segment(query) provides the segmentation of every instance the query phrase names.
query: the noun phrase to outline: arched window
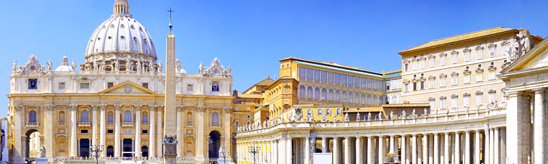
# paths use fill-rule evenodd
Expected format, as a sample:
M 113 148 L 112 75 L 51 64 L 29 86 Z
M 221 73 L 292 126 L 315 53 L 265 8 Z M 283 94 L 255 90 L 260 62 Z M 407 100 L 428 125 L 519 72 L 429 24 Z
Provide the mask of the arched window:
M 342 100 L 340 101 L 344 102 L 347 102 L 347 95 L 346 91 L 343 91 L 342 94 Z
M 59 114 L 58 118 L 59 118 L 58 122 L 59 120 L 59 123 L 64 123 L 65 119 L 65 115 L 64 111 L 60 111 Z
M 112 112 L 108 112 L 108 119 L 107 117 L 108 123 L 112 123 L 113 121 L 113 113 Z
M 218 125 L 219 123 L 218 117 L 218 113 L 216 112 L 215 111 L 212 115 L 212 124 L 214 125 Z
M 219 91 L 219 82 L 213 82 L 212 85 L 212 91 L 217 92 Z
M 88 112 L 85 110 L 81 112 L 81 122 L 89 122 Z
M 36 112 L 34 111 L 30 111 L 29 114 L 29 123 L 36 123 L 37 119 L 36 121 Z
M 310 85 L 307 89 L 307 97 L 309 98 L 313 98 L 313 90 L 311 86 Z
M 132 118 L 131 120 L 131 112 L 128 110 L 126 110 L 124 114 L 124 122 L 131 122 Z
M 355 93 L 354 99 L 354 103 L 359 104 L 360 102 L 360 97 L 358 93 Z
M 391 97 L 393 98 L 391 99 L 393 104 L 399 103 L 398 100 L 397 96 L 395 95 Z
M 366 98 L 365 94 L 362 94 L 361 97 L 362 101 L 361 99 L 361 104 L 366 104 Z
M 340 93 L 338 89 L 335 93 L 335 101 L 341 101 L 340 97 Z
M 301 85 L 299 89 L 299 96 L 302 97 L 306 97 L 306 91 L 305 87 Z
M 148 114 L 147 113 L 143 113 L 142 116 L 142 122 L 144 123 L 148 123 Z
M 320 99 L 320 90 L 317 86 L 314 91 L 314 98 L 316 99 Z
M 352 103 L 353 103 L 354 98 L 354 94 L 351 92 L 349 92 L 347 102 Z
M 328 95 L 328 100 L 334 100 L 334 93 L 332 89 L 330 89 Z
M 372 105 L 375 105 L 378 101 L 377 100 L 377 96 L 376 95 L 374 96 L 373 97 Z
M 327 90 L 325 89 L 326 88 L 322 89 L 322 92 L 321 99 L 327 99 L 328 98 L 327 94 Z
M 379 106 L 380 106 L 385 103 L 383 103 L 384 100 L 382 96 L 379 96 L 379 100 L 378 98 L 379 102 L 378 100 Z
M 189 112 L 187 114 L 187 124 L 192 124 L 193 120 L 192 119 L 192 114 L 193 113 Z

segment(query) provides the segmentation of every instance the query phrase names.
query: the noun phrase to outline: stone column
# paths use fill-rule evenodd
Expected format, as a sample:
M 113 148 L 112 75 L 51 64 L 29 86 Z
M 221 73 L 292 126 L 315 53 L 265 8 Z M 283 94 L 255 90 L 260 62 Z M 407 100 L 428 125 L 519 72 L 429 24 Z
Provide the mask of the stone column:
M 426 134 L 423 134 L 422 142 L 423 146 L 422 151 L 422 157 L 423 155 L 422 159 L 423 163 L 425 163 L 426 164 L 428 160 L 427 161 L 428 157 L 428 134 L 424 133 Z
M 378 160 L 380 164 L 384 163 L 385 149 L 385 141 L 384 136 L 380 135 L 382 136 L 379 136 L 378 141 L 379 149 L 378 147 L 379 152 L 378 156 Z
M 278 159 L 277 155 L 278 151 L 278 141 L 276 140 L 272 141 L 274 142 L 273 149 L 274 147 L 272 161 L 273 164 L 277 164 L 278 163 Z
M 287 163 L 289 164 L 293 163 L 293 154 L 292 145 L 293 141 L 292 137 L 288 137 L 286 141 L 286 155 Z
M 310 164 L 310 137 L 305 137 L 305 141 L 304 154 L 305 159 L 304 164 Z M 272 161 L 267 161 L 270 162 Z
M 439 160 L 439 137 L 437 133 L 435 133 L 433 134 L 434 138 L 434 164 L 438 164 Z
M 120 133 L 121 129 L 120 122 L 121 121 L 120 116 L 121 105 L 117 104 L 116 106 L 115 104 L 115 119 L 114 117 L 115 128 L 114 133 L 115 131 L 115 138 L 114 155 L 116 157 L 120 157 L 121 150 L 120 143 L 121 142 L 120 137 Z
M 43 107 L 47 110 L 45 110 L 45 115 L 44 120 L 45 118 L 44 125 L 44 138 L 45 142 L 44 145 L 46 149 L 51 151 L 46 151 L 46 158 L 48 158 L 48 161 L 53 162 L 53 145 L 54 141 L 53 130 L 53 124 L 57 123 L 58 122 L 54 122 L 52 118 L 52 112 L 54 108 L 54 105 L 52 104 L 48 105 L 46 105 Z
M 340 144 L 338 138 L 336 137 L 334 137 L 333 144 L 333 149 L 332 153 L 333 155 L 333 164 L 339 164 L 340 162 L 339 155 L 340 157 L 339 144 Z
M 157 147 L 156 153 L 158 157 L 162 157 L 163 156 L 162 149 L 162 141 L 163 137 L 162 132 L 163 123 L 162 122 L 164 106 L 160 106 L 162 105 L 156 107 L 157 114 L 157 126 L 156 131 L 157 129 L 156 136 L 156 149 Z M 197 145 L 197 143 L 194 144 Z
M 480 154 L 481 149 L 480 142 L 481 142 L 480 138 L 481 134 L 479 130 L 476 130 L 476 136 L 475 134 L 474 139 L 476 139 L 476 143 L 474 145 L 474 163 L 478 163 L 479 164 L 481 160 L 480 161 L 481 152 Z M 489 137 L 486 136 L 485 139 L 485 147 L 487 149 L 489 149 Z M 485 154 L 488 155 L 489 150 L 487 150 L 486 149 Z M 490 163 L 486 161 L 490 160 L 488 159 L 490 158 L 485 158 L 486 162 L 484 163 Z M 489 133 L 489 132 L 488 128 L 485 133 Z
M 457 164 L 460 164 L 461 159 L 460 152 L 460 134 L 457 130 L 457 132 L 455 132 L 455 161 L 451 163 Z
M 545 136 L 546 134 L 545 129 L 546 119 L 545 121 L 546 114 L 544 106 L 544 91 L 541 87 L 541 89 L 536 89 L 535 91 L 534 104 L 534 125 L 533 123 L 534 133 L 534 153 L 534 163 L 544 164 L 545 163 L 545 156 L 546 156 L 544 148 L 546 147 L 545 142 Z M 495 134 L 497 134 L 496 131 Z
M 406 154 L 408 153 L 406 153 L 407 147 L 406 148 L 407 141 L 406 143 L 406 138 L 405 134 L 402 134 L 401 137 L 401 157 L 400 162 L 401 160 L 400 164 L 407 164 L 407 158 Z
M 106 113 L 106 105 L 100 105 L 100 139 L 100 145 L 104 145 L 102 146 L 106 147 L 106 119 L 105 121 Z M 106 157 L 106 151 L 102 151 L 101 153 L 101 157 Z
M 417 134 L 413 134 L 412 137 L 411 141 L 410 141 L 412 153 L 412 159 L 411 163 L 413 164 L 417 164 L 417 154 L 418 156 L 417 151 L 418 142 L 417 144 L 418 139 L 417 138 Z
M 355 146 L 356 150 L 355 149 L 356 155 L 356 163 L 359 164 L 363 164 L 363 154 L 362 150 L 363 150 L 362 138 L 359 136 L 356 137 L 356 142 Z
M 328 150 L 327 145 L 327 137 L 322 137 L 322 153 L 327 153 L 327 148 Z
M 99 143 L 95 142 L 97 141 L 97 137 L 98 133 L 97 128 L 97 111 L 98 105 L 92 105 L 92 120 L 89 122 L 91 122 L 92 130 L 92 136 L 91 145 L 95 145 Z M 90 154 L 93 154 L 91 151 Z
M 71 143 L 70 156 L 72 157 L 76 157 L 77 155 L 77 138 L 76 134 L 77 118 L 76 114 L 77 106 L 78 105 L 73 104 L 71 105 L 70 106 L 71 122 L 70 127 L 71 125 L 71 133 L 70 138 Z
M 372 152 L 374 151 L 372 145 L 373 145 L 373 141 L 372 136 L 367 136 L 367 164 L 374 164 L 375 162 L 375 160 Z
M 491 154 L 494 158 L 493 161 L 495 164 L 499 164 L 499 159 L 500 161 L 499 154 L 499 150 L 500 152 L 499 145 L 499 128 L 494 128 L 494 142 L 492 146 L 493 146 L 493 151 L 495 151 Z M 536 144 L 535 145 L 536 147 Z
M 151 157 L 155 157 L 155 148 L 156 150 L 155 139 L 156 136 L 155 131 L 155 111 L 156 106 L 152 105 L 149 105 L 149 115 L 150 119 L 149 124 L 149 158 Z
M 471 149 L 471 145 L 470 141 L 471 137 L 470 136 L 470 132 L 468 131 L 466 131 L 465 138 L 464 155 L 464 164 L 470 164 L 471 160 L 470 157 Z
M 500 162 L 501 164 L 505 164 L 506 162 L 506 156 L 507 158 L 506 152 L 507 148 L 506 150 L 506 132 L 505 127 L 503 127 L 499 130 L 501 131 L 500 134 Z
M 444 164 L 449 164 L 450 162 L 450 157 L 451 159 L 450 152 L 450 144 L 449 133 L 447 132 L 445 132 L 444 142 L 445 144 L 444 143 L 445 148 L 444 157 Z
M 520 92 L 510 92 L 507 104 L 506 117 L 507 133 L 507 159 L 506 163 L 528 163 L 528 157 L 530 150 L 530 146 L 528 137 L 530 136 L 530 111 L 528 97 L 526 97 Z
M 182 109 L 181 107 L 177 107 L 177 115 L 176 113 L 177 121 L 177 139 L 179 144 L 177 146 L 177 156 L 179 157 L 183 156 L 182 153 L 183 150 L 182 149 L 183 142 L 182 141 L 182 127 Z
M 136 132 L 135 133 L 135 149 L 134 149 L 136 153 L 135 155 L 136 157 L 140 157 L 142 156 L 141 151 L 141 121 L 141 111 L 142 105 L 136 105 L 135 107 L 135 111 L 136 115 L 135 120 L 136 127 L 135 128 Z
M 390 145 L 389 149 L 390 151 L 388 152 L 391 152 L 395 154 L 397 154 L 397 150 L 395 148 L 395 137 L 396 136 L 392 135 L 390 137 L 390 143 L 389 147 Z
M 345 148 L 344 147 L 345 154 L 344 152 L 345 158 L 344 156 L 345 164 L 347 164 L 351 163 L 351 157 L 350 142 L 350 137 L 348 136 L 346 136 L 344 140 L 345 142 L 344 146 Z

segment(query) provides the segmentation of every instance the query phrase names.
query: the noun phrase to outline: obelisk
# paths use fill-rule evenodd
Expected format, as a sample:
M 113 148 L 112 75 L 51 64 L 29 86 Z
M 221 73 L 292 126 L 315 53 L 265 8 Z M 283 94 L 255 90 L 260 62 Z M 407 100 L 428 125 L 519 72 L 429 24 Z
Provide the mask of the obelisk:
M 164 105 L 165 109 L 164 114 L 164 134 L 165 134 L 163 143 L 164 147 L 164 164 L 176 164 L 177 148 L 177 138 L 176 134 L 177 130 L 176 119 L 177 114 L 176 111 L 176 98 L 175 92 L 176 88 L 175 79 L 175 38 L 172 32 L 171 12 L 173 12 L 171 9 L 167 11 L 170 12 L 170 23 L 169 25 L 170 29 L 170 33 L 167 38 L 166 51 L 166 62 L 165 85 L 165 101 Z

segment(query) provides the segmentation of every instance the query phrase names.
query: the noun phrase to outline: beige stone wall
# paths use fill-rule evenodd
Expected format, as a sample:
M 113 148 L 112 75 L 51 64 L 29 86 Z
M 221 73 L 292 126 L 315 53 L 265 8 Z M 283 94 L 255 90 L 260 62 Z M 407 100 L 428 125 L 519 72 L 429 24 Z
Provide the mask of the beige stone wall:
M 502 70 L 501 66 L 506 58 L 503 47 L 510 44 L 513 37 L 515 37 L 515 33 L 508 33 L 508 34 L 471 41 L 466 41 L 462 43 L 433 50 L 417 52 L 413 54 L 407 54 L 402 57 L 402 78 L 403 102 L 424 103 L 433 102 L 433 109 L 442 109 L 440 99 L 445 98 L 445 108 L 452 108 L 452 97 L 457 97 L 457 108 L 464 108 L 464 94 L 470 94 L 469 101 L 470 108 L 477 108 L 477 96 L 481 94 L 481 103 L 484 108 L 489 101 L 490 91 L 495 93 L 495 100 L 500 103 L 503 101 L 501 90 L 504 86 L 504 82 L 497 77 L 490 79 L 491 73 L 497 74 Z M 452 84 L 453 75 L 457 75 L 457 84 Z M 470 78 L 469 82 L 465 82 L 466 73 L 469 73 Z M 445 75 L 445 86 L 442 86 L 440 81 Z M 454 64 L 452 55 L 457 55 L 457 62 Z M 481 58 L 478 59 L 478 51 L 482 52 Z M 445 64 L 442 64 L 442 56 L 445 56 Z M 421 70 L 421 59 L 424 63 L 424 68 Z M 481 81 L 477 77 L 477 73 L 481 73 Z M 491 48 L 494 48 L 494 56 L 491 55 Z M 424 82 L 424 89 L 421 89 L 421 82 Z M 430 87 L 430 81 L 433 81 L 434 86 Z M 469 52 L 469 56 L 466 61 L 466 53 Z M 418 89 L 413 88 L 415 82 Z M 431 68 L 431 58 L 434 63 Z M 412 67 L 416 61 L 416 68 Z

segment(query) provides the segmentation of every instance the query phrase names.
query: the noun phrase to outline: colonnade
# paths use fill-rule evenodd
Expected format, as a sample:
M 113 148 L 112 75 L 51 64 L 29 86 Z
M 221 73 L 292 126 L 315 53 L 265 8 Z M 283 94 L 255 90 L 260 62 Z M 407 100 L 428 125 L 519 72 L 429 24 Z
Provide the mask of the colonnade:
M 498 164 L 502 164 L 506 163 L 506 127 L 502 126 L 490 126 L 485 123 L 484 128 L 459 130 L 392 134 L 385 134 L 343 135 L 339 136 L 319 133 L 315 133 L 316 139 L 309 136 L 301 136 L 289 137 L 267 141 L 237 141 L 237 158 L 238 164 L 250 164 L 254 162 L 261 164 L 276 164 L 280 163 L 293 164 L 309 164 L 313 163 L 312 158 L 313 153 L 332 153 L 332 164 L 375 164 L 387 162 L 385 156 L 390 153 L 395 155 L 396 161 L 400 161 L 403 164 L 415 164 L 419 163 L 428 164 L 478 164 L 483 163 Z M 253 146 L 259 146 L 258 152 L 255 155 L 248 150 Z M 281 147 L 282 151 L 278 151 Z

